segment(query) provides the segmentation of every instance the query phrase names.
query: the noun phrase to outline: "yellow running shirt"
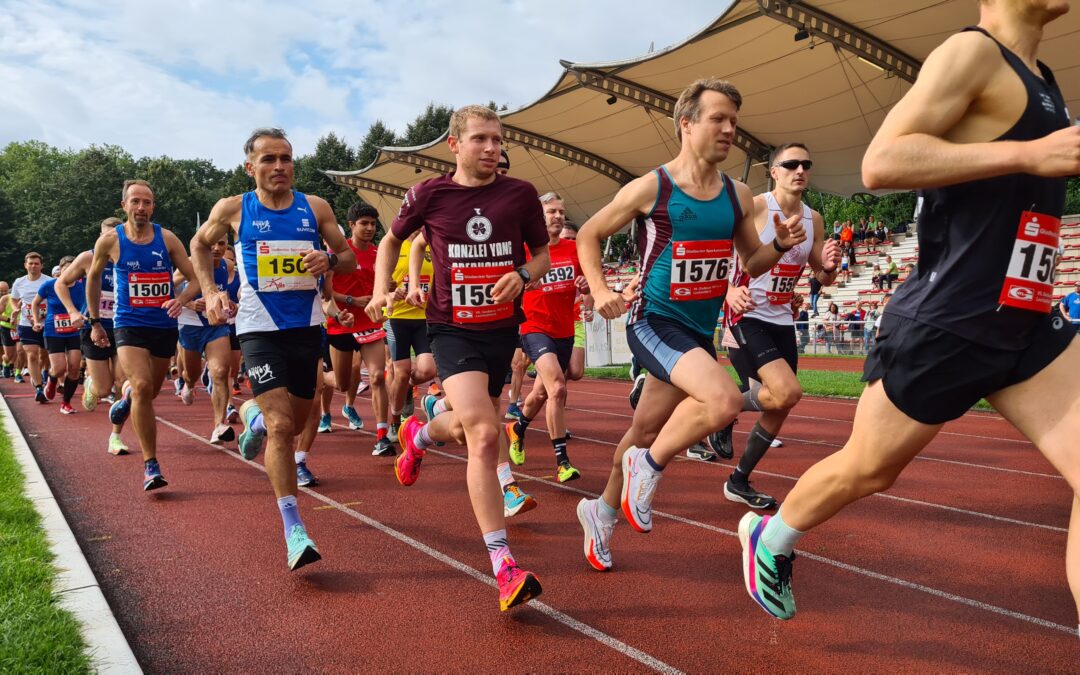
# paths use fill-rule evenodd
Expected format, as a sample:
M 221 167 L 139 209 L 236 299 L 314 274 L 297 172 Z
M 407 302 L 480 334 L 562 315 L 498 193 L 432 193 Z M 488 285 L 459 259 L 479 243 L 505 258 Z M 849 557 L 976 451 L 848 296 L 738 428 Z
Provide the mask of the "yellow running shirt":
M 408 261 L 412 242 L 407 240 L 402 243 L 397 263 L 392 276 L 394 282 L 399 286 L 408 286 Z M 425 308 L 412 306 L 403 299 L 395 302 L 388 316 L 393 319 L 417 319 L 422 320 L 426 319 Z M 429 254 L 425 256 L 422 266 L 420 283 L 426 292 L 430 292 L 430 287 L 433 269 Z

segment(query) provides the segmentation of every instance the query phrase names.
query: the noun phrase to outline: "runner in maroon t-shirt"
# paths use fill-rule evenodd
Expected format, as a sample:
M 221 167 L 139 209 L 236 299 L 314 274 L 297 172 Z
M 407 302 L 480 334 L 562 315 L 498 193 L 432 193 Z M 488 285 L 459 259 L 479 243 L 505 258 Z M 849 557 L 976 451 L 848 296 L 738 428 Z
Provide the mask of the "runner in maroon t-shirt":
M 369 318 L 376 319 L 390 300 L 389 284 L 403 239 L 422 227 L 431 252 L 434 271 L 427 311 L 429 336 L 439 375 L 452 410 L 439 415 L 442 401 L 432 410 L 428 425 L 412 417 L 404 421 L 398 438 L 405 450 L 394 465 L 400 483 L 410 485 L 416 480 L 425 449 L 435 443 L 453 441 L 466 444 L 469 454 L 467 477 L 473 509 L 485 541 L 500 591 L 500 607 L 503 611 L 537 596 L 542 590 L 536 576 L 517 567 L 507 545 L 501 490 L 496 475 L 500 439 L 499 398 L 518 338 L 517 326 L 524 320 L 519 298 L 526 282 L 541 278 L 549 269 L 548 240 L 537 192 L 529 183 L 496 174 L 503 129 L 496 114 L 484 106 L 466 106 L 451 117 L 448 143 L 458 162 L 454 174 L 428 180 L 407 191 L 400 212 L 379 247 L 374 297 L 367 307 Z M 526 262 L 525 245 L 534 255 Z

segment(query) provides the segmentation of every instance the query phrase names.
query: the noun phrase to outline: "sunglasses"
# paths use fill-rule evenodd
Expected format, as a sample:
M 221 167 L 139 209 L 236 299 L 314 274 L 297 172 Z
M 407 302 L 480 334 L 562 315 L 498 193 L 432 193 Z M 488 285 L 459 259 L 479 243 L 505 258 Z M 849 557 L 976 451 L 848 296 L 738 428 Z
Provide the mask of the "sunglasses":
M 813 160 L 796 160 L 786 160 L 782 162 L 779 162 L 775 165 L 790 171 L 796 170 L 801 165 L 803 169 L 807 171 L 811 170 L 813 164 Z

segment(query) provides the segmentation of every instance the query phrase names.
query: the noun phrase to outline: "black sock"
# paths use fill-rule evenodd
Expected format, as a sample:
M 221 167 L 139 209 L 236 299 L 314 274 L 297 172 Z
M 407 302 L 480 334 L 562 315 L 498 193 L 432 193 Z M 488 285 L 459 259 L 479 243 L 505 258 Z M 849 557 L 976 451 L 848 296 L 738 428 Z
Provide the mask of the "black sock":
M 51 383 L 57 386 L 58 382 L 58 381 L 56 377 L 50 374 L 47 379 L 47 383 Z
M 567 451 L 567 443 L 565 437 L 557 439 L 550 439 L 555 452 L 556 463 L 558 464 L 569 463 Z
M 78 386 L 78 380 L 65 377 L 63 396 L 64 403 L 70 403 Z
M 521 416 L 515 423 L 515 433 L 520 437 L 524 437 L 527 428 L 532 419 L 527 417 Z
M 761 427 L 760 423 L 756 423 L 750 433 L 745 450 L 739 462 L 736 473 L 732 475 L 736 482 L 746 483 L 750 475 L 760 460 L 770 447 L 775 435 L 768 432 Z

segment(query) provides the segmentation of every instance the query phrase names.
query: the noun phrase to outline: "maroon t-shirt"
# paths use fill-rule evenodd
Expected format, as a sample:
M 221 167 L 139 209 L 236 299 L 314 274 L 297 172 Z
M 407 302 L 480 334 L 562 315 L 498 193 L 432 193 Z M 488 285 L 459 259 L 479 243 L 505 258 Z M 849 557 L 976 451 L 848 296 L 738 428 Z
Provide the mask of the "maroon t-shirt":
M 491 288 L 502 275 L 525 263 L 525 245 L 535 248 L 547 245 L 548 241 L 541 204 L 536 189 L 528 182 L 497 174 L 493 183 L 479 187 L 467 187 L 454 182 L 451 175 L 433 178 L 418 184 L 409 190 L 391 227 L 392 234 L 403 240 L 422 227 L 430 249 L 434 273 L 426 311 L 428 323 L 458 326 L 465 329 L 480 330 L 516 326 L 524 321 L 520 296 L 503 306 L 490 303 Z

